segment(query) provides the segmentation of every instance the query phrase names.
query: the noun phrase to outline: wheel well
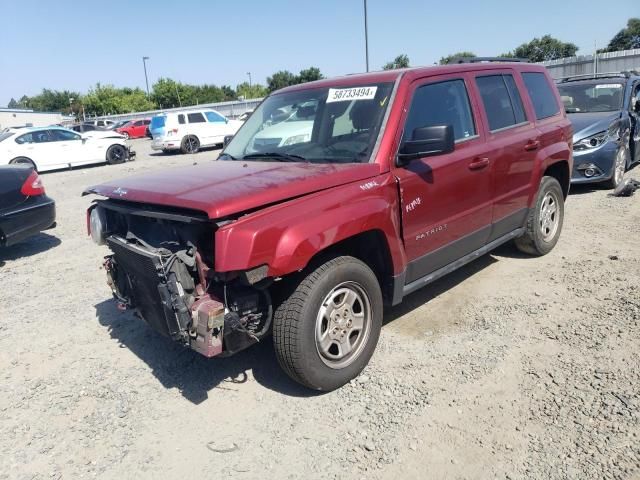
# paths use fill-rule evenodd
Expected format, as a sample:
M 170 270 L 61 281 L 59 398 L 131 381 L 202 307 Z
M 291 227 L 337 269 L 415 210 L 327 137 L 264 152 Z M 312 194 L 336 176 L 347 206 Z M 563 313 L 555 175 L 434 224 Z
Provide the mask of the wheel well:
M 338 242 L 319 252 L 312 257 L 308 264 L 310 266 L 317 266 L 318 263 L 325 261 L 327 256 L 345 255 L 354 257 L 360 260 L 366 264 L 372 269 L 379 281 L 385 301 L 393 296 L 393 286 L 391 281 L 393 272 L 393 265 L 390 251 L 386 240 L 382 231 L 378 230 L 372 230 L 361 233 Z
M 568 162 L 563 160 L 552 164 L 553 165 L 548 166 L 543 175 L 552 177 L 557 179 L 561 186 L 565 200 L 568 194 L 570 183 L 570 175 Z
M 33 160 L 29 158 L 24 156 L 20 156 L 13 159 L 9 161 L 9 164 L 30 163 L 33 167 L 37 174 L 38 173 L 38 169 L 36 164 Z

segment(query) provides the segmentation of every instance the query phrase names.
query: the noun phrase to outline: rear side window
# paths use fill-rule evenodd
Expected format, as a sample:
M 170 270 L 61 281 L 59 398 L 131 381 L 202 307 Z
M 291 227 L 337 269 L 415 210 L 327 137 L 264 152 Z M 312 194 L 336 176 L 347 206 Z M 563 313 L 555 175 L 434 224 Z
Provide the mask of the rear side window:
M 205 112 L 206 117 L 209 122 L 225 122 L 225 118 L 219 114 L 215 112 Z
M 512 76 L 510 75 L 491 75 L 491 76 L 476 77 L 476 83 L 479 89 L 489 124 L 489 129 L 493 131 L 505 128 L 522 123 L 526 121 L 522 101 Z
M 52 136 L 53 141 L 63 141 L 76 140 L 80 140 L 81 136 L 76 133 L 64 130 L 51 130 L 49 131 L 51 138 Z
M 198 112 L 196 113 L 190 113 L 187 115 L 189 123 L 205 123 L 206 121 L 202 113 Z
M 463 80 L 460 79 L 425 85 L 417 88 L 413 97 L 408 117 L 405 125 L 404 136 L 406 140 L 411 139 L 414 129 L 423 127 L 446 125 L 452 125 L 456 141 L 474 136 L 476 131 L 466 88 Z
M 559 113 L 560 109 L 557 100 L 545 74 L 532 72 L 522 73 L 523 79 L 533 104 L 536 116 L 538 120 L 550 117 Z

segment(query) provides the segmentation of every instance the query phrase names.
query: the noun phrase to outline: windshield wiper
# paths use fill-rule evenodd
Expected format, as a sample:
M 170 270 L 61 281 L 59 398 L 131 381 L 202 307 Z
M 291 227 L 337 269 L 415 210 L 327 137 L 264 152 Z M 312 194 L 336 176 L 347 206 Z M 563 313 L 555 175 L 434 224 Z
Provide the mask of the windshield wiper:
M 219 161 L 220 159 L 223 160 L 229 159 L 231 160 L 235 160 L 237 159 L 233 156 L 227 153 L 224 153 L 218 157 Z
M 277 152 L 266 152 L 262 153 L 257 153 L 246 155 L 241 159 L 246 160 L 264 158 L 268 158 L 273 159 L 277 161 L 290 162 L 297 162 L 301 161 L 308 162 L 306 158 L 302 156 L 293 154 L 285 154 Z

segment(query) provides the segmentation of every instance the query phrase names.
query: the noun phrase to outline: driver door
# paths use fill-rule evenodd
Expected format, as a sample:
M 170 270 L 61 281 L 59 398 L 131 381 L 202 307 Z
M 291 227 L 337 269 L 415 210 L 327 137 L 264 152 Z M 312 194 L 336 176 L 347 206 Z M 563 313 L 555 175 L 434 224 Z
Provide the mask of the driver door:
M 640 162 L 640 81 L 637 81 L 632 88 L 632 94 L 629 107 L 629 114 L 631 122 L 630 140 L 632 152 L 632 162 Z
M 411 140 L 414 129 L 431 126 L 452 125 L 454 133 L 455 145 L 453 152 L 415 159 L 406 165 L 394 169 L 400 188 L 403 238 L 409 263 L 407 268 L 406 283 L 412 282 L 439 269 L 484 246 L 490 236 L 492 213 L 492 191 L 493 165 L 486 142 L 479 113 L 479 104 L 470 85 L 471 77 L 465 74 L 455 74 L 418 80 L 413 83 L 405 107 L 406 114 L 401 141 Z

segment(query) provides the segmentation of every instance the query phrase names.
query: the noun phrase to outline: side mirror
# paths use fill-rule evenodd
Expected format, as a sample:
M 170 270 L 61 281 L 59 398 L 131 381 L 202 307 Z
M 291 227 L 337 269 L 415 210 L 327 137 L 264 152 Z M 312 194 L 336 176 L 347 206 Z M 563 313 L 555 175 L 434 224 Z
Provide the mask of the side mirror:
M 227 146 L 232 139 L 233 137 L 233 135 L 225 135 L 223 141 L 223 148 Z
M 428 156 L 440 155 L 454 151 L 454 142 L 453 127 L 449 125 L 422 127 L 414 129 L 411 136 L 411 140 L 405 140 L 401 146 L 398 155 L 398 165 L 401 166 L 408 164 L 411 160 Z

